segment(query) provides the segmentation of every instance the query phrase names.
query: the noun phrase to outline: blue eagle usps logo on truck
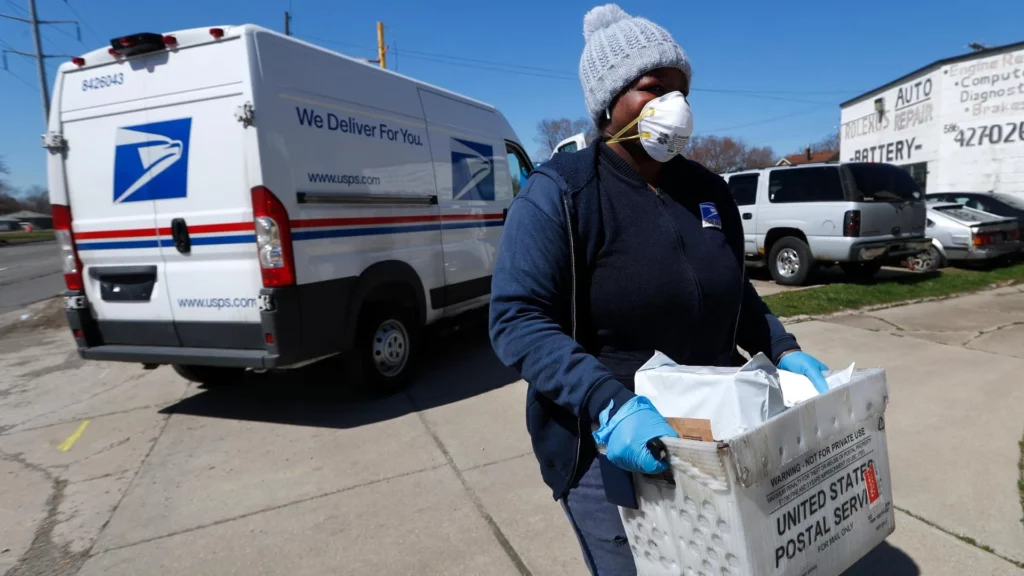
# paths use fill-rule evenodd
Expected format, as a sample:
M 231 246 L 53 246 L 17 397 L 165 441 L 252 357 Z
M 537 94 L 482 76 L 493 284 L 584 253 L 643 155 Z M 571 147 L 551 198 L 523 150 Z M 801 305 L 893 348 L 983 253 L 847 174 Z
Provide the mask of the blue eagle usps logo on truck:
M 490 145 L 452 138 L 451 143 L 452 187 L 453 200 L 476 200 L 495 201 L 495 185 L 493 169 L 493 149 Z
M 113 198 L 115 203 L 158 200 L 187 197 L 188 159 L 191 117 L 126 127 L 117 128 L 114 173 L 114 191 Z

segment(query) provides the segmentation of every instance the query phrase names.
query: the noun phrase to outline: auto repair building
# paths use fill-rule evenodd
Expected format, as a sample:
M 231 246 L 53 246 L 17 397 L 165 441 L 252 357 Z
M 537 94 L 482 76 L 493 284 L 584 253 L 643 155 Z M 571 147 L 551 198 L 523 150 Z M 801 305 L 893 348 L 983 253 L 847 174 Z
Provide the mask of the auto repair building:
M 935 62 L 885 85 L 841 104 L 840 159 L 844 161 L 886 162 L 903 166 L 914 176 L 922 190 L 930 193 L 958 191 L 1015 193 L 1024 197 L 1024 42 L 991 48 Z

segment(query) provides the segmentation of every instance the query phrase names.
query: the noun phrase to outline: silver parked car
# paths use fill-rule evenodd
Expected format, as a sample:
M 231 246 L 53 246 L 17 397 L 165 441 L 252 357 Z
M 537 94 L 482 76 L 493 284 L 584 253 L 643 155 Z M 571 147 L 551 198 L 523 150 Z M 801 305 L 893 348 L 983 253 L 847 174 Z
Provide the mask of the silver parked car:
M 932 245 L 927 252 L 908 260 L 909 268 L 919 271 L 932 271 L 952 262 L 977 262 L 992 261 L 1010 256 L 1022 250 L 1017 218 L 999 216 L 980 211 L 957 203 L 929 201 L 927 211 L 927 233 L 932 239 Z
M 847 275 L 862 279 L 872 277 L 887 260 L 903 260 L 926 251 L 931 244 L 925 232 L 926 210 L 923 196 L 907 171 L 894 165 L 863 163 L 828 163 L 760 169 L 723 175 L 740 210 L 743 222 L 747 260 L 766 262 L 774 281 L 785 286 L 805 284 L 816 266 L 838 263 Z

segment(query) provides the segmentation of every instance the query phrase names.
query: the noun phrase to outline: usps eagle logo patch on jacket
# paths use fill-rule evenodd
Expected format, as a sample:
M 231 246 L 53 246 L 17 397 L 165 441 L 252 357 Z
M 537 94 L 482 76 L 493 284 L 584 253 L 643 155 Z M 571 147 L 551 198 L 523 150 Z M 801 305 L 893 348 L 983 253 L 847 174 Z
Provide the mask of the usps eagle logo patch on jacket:
M 702 226 L 706 228 L 713 227 L 711 228 L 721 229 L 722 225 L 720 216 L 714 203 L 708 202 L 699 204 L 700 208 L 702 221 Z
M 187 194 L 188 157 L 191 117 L 118 128 L 115 143 L 114 182 L 113 201 L 117 203 L 178 198 L 184 198 Z

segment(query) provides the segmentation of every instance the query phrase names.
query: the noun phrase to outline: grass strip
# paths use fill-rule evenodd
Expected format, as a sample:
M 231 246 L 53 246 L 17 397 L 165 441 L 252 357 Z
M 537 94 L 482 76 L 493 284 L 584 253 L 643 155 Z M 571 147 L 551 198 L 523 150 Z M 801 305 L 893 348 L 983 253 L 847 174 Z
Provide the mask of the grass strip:
M 47 241 L 54 239 L 54 230 L 41 230 L 43 231 L 25 232 L 0 232 L 0 245 L 9 245 L 22 244 Z
M 949 268 L 933 274 L 907 275 L 897 279 L 876 281 L 862 284 L 842 283 L 832 284 L 811 289 L 786 292 L 766 296 L 764 300 L 775 315 L 783 318 L 802 315 L 823 315 L 841 311 L 913 300 L 944 297 L 976 291 L 998 285 L 1008 285 L 1024 282 L 1024 262 L 990 270 L 973 270 Z

